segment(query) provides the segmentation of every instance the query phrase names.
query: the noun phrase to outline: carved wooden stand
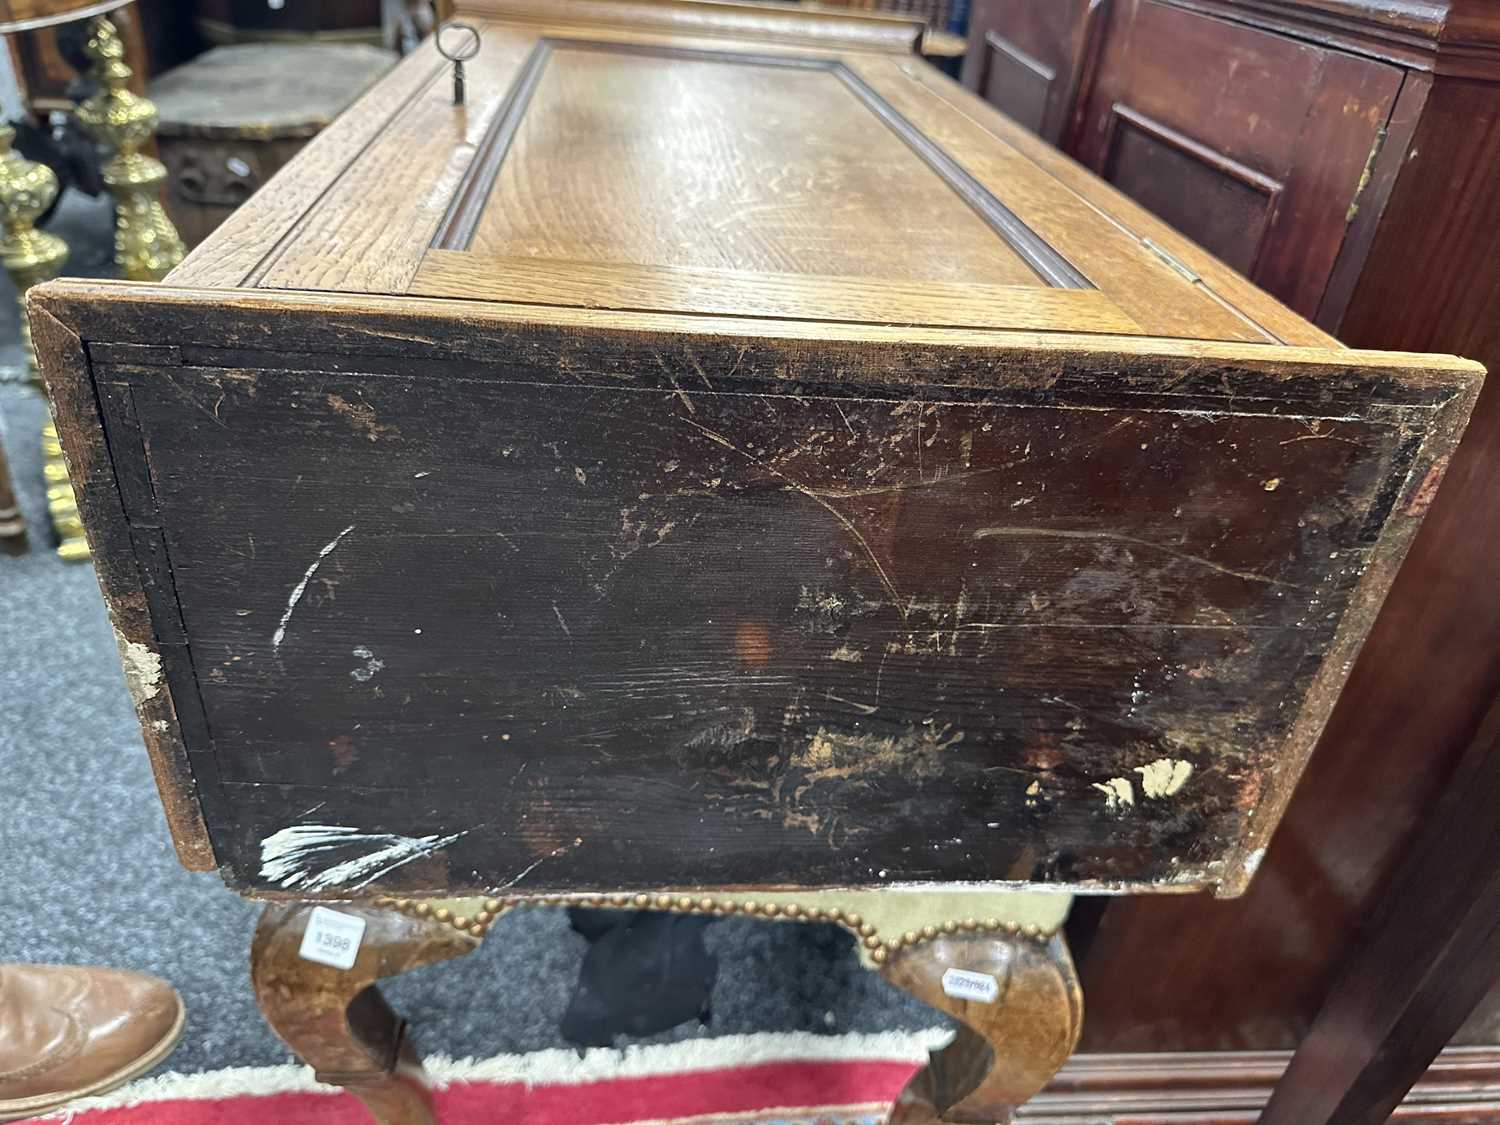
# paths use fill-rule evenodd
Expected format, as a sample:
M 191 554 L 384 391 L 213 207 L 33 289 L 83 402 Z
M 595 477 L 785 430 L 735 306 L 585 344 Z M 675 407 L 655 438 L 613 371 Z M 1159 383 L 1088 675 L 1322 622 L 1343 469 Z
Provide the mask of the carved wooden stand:
M 345 971 L 301 959 L 299 949 L 312 907 L 298 904 L 271 904 L 263 912 L 252 943 L 251 970 L 257 1001 L 270 1026 L 304 1062 L 313 1067 L 319 1080 L 344 1087 L 362 1100 L 380 1125 L 429 1125 L 434 1121 L 428 1088 L 419 1056 L 406 1033 L 406 1023 L 389 1006 L 375 983 L 380 979 L 470 952 L 480 945 L 479 939 L 429 919 L 411 917 L 388 909 L 340 904 L 340 912 L 365 918 L 367 928 L 354 967 Z
M 916 935 L 878 966 L 884 979 L 962 1022 L 955 1040 L 932 1054 L 929 1065 L 915 1074 L 893 1108 L 890 1125 L 920 1125 L 931 1122 L 1011 1122 L 1013 1109 L 1040 1091 L 1069 1057 L 1081 1031 L 1082 999 L 1066 944 L 1061 934 L 1039 937 L 981 931 L 938 934 L 927 941 Z M 299 950 L 312 905 L 272 904 L 262 914 L 252 946 L 252 979 L 260 1008 L 277 1035 L 325 1082 L 342 1086 L 361 1099 L 380 1125 L 433 1125 L 435 1119 L 422 1065 L 403 1019 L 393 1012 L 376 986 L 377 980 L 475 950 L 483 938 L 433 916 L 420 916 L 381 906 L 337 904 L 339 912 L 365 918 L 366 929 L 355 965 L 347 972 L 301 959 Z M 942 975 L 951 968 L 984 974 L 995 979 L 999 991 L 994 1002 L 954 999 L 945 992 Z
M 1082 997 L 1065 940 L 1059 933 L 1044 942 L 982 935 L 945 937 L 900 952 L 880 968 L 884 979 L 962 1022 L 954 1040 L 932 1054 L 928 1065 L 914 1075 L 894 1106 L 889 1125 L 919 1125 L 930 1122 L 1010 1123 L 1014 1109 L 1041 1091 L 1071 1055 L 1082 1028 Z M 993 1004 L 955 999 L 946 994 L 941 978 L 950 967 L 995 977 L 1001 993 Z

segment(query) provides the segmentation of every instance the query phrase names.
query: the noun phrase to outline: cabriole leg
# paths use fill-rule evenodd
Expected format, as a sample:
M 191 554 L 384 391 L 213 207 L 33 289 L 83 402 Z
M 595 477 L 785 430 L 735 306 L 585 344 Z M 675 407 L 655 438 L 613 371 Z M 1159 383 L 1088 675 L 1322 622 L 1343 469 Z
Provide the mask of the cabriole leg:
M 433 920 L 378 907 L 337 904 L 338 912 L 365 918 L 365 932 L 353 968 L 342 970 L 302 959 L 299 950 L 314 906 L 306 904 L 271 904 L 263 912 L 251 947 L 252 984 L 262 1013 L 275 1032 L 304 1062 L 313 1067 L 319 1080 L 344 1087 L 361 1099 L 380 1125 L 432 1125 L 431 1099 L 420 1061 L 403 1020 L 390 1008 L 374 982 L 421 966 L 459 956 L 478 947 L 480 940 Z
M 914 945 L 893 954 L 880 970 L 888 981 L 963 1022 L 954 1041 L 932 1054 L 928 1065 L 914 1076 L 893 1108 L 889 1125 L 913 1125 L 935 1122 L 1011 1123 L 1014 1109 L 1034 1096 L 1051 1080 L 1075 1048 L 1082 1023 L 1082 997 L 1064 937 L 1030 938 L 1021 935 L 959 934 Z M 951 969 L 959 972 L 945 990 L 944 977 Z

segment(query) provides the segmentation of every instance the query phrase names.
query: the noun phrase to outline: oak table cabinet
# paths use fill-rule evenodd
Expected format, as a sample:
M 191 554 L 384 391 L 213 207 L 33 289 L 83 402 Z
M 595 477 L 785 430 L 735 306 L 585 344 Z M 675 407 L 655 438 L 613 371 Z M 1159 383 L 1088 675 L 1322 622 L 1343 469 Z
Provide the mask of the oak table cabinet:
M 162 285 L 61 281 L 33 291 L 31 313 L 101 580 L 180 857 L 269 905 L 253 950 L 257 994 L 274 1027 L 328 1080 L 350 1086 L 387 1122 L 425 1120 L 419 1063 L 373 980 L 468 949 L 516 903 L 575 901 L 842 922 L 873 968 L 966 1024 L 899 1102 L 893 1120 L 1000 1120 L 1047 1081 L 1076 1041 L 1082 1006 L 1059 927 L 1070 893 L 1244 892 L 1446 464 L 1479 388 L 1479 365 L 1445 356 L 1349 351 L 915 57 L 916 22 L 805 9 L 686 2 L 477 0 L 458 9 L 483 36 L 458 106 L 448 66 L 429 44 L 401 63 L 191 254 Z M 298 957 L 312 903 L 323 899 L 367 923 L 356 961 L 341 970 Z

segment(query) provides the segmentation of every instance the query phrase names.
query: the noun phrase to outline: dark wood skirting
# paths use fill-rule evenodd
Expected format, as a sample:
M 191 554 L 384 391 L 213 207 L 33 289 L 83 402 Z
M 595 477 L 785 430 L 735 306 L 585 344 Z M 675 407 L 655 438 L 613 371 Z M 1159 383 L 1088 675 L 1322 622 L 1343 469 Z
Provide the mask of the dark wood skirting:
M 1292 1056 L 1290 1051 L 1081 1054 L 1070 1060 L 1050 1086 L 1022 1109 L 1017 1118 L 1028 1125 L 1245 1125 L 1256 1122 Z M 1442 1052 L 1432 1067 L 1409 1093 L 1391 1120 L 1405 1122 L 1500 1122 L 1500 1047 L 1453 1047 Z

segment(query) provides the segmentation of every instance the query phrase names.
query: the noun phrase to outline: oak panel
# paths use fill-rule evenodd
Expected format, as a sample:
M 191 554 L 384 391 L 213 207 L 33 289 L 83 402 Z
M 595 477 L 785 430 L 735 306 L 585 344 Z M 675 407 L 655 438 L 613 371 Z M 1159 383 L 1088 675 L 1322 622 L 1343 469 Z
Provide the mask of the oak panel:
M 1042 284 L 1036 275 L 957 194 L 943 190 L 919 155 L 871 115 L 830 70 L 770 65 L 725 52 L 718 57 L 679 57 L 576 48 L 561 40 L 552 51 L 469 245 L 475 254 L 684 267 L 1005 285 Z
M 1065 321 L 1081 332 L 1144 334 L 1144 330 L 1098 290 L 847 277 L 569 261 L 533 258 L 491 258 L 469 253 L 431 249 L 408 290 L 409 294 L 617 309 L 656 309 L 737 316 L 1048 330 Z

